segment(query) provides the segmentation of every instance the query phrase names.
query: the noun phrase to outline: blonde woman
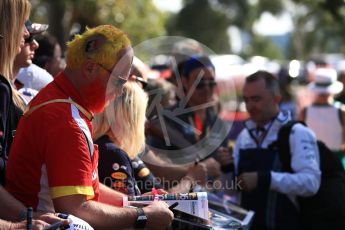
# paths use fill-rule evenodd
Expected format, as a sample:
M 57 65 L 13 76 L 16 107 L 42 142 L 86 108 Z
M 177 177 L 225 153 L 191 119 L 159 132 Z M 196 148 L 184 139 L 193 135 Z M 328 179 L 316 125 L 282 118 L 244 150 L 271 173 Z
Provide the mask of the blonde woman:
M 128 195 L 137 195 L 141 192 L 150 192 L 152 187 L 161 188 L 161 186 L 150 171 L 140 159 L 137 155 L 145 150 L 145 123 L 146 119 L 145 114 L 148 101 L 148 97 L 141 87 L 135 81 L 129 81 L 124 85 L 123 95 L 115 101 L 111 102 L 103 112 L 95 115 L 93 122 L 93 133 L 95 142 L 98 146 L 99 150 L 99 164 L 98 166 L 100 182 L 112 188 Z M 205 167 L 201 164 L 189 168 L 187 174 L 168 191 L 173 192 L 188 192 L 190 188 L 194 186 L 196 181 L 203 181 L 199 178 L 205 178 L 206 174 Z M 141 183 L 140 190 L 138 188 L 137 183 Z
M 137 195 L 141 193 L 136 186 L 135 176 L 131 162 L 138 154 L 144 150 L 145 142 L 144 125 L 145 127 L 145 113 L 148 99 L 146 94 L 137 83 L 129 81 L 125 84 L 122 96 L 111 102 L 102 113 L 95 115 L 93 122 L 93 132 L 95 143 L 98 144 L 99 152 L 99 176 L 100 182 L 116 190 L 129 195 Z

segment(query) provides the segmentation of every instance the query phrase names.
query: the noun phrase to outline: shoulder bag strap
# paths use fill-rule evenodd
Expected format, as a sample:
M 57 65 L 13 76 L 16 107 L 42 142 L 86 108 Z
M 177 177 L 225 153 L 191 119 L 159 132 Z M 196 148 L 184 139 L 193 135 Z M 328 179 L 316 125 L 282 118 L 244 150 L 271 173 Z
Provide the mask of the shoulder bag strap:
M 75 105 L 79 111 L 87 117 L 87 119 L 91 121 L 93 119 L 93 115 L 80 105 L 75 102 L 71 99 L 54 99 L 42 103 L 32 107 L 29 106 L 25 111 L 24 114 L 24 116 L 28 117 L 31 114 L 38 109 L 48 104 L 55 103 L 69 103 Z

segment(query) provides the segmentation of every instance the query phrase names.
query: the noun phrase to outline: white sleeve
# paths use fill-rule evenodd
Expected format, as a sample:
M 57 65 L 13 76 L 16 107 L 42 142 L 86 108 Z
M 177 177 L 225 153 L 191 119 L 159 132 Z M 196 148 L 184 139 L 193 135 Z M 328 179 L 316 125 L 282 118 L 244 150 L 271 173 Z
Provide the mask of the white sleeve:
M 294 173 L 271 172 L 271 182 L 270 187 L 271 189 L 285 194 L 303 196 L 310 196 L 316 193 L 319 190 L 321 173 L 319 165 L 319 154 L 316 142 L 315 134 L 308 128 L 300 124 L 293 125 L 293 127 L 289 137 L 291 156 L 291 167 Z
M 246 129 L 243 129 L 238 136 L 235 142 L 235 145 L 233 151 L 234 169 L 235 175 L 239 174 L 238 173 L 239 154 L 239 150 L 243 144 L 242 142 L 246 139 L 245 136 L 249 136 Z

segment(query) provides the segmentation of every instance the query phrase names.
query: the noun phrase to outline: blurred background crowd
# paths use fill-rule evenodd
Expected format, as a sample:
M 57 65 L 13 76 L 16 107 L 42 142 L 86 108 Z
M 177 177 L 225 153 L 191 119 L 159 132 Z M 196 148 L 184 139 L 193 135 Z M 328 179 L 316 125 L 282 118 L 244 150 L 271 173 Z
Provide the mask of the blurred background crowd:
M 343 33 L 345 26 L 345 3 L 341 0 L 307 1 L 295 0 L 233 0 L 187 0 L 181 1 L 145 0 L 141 1 L 109 0 L 31 0 L 32 8 L 30 19 L 24 24 L 28 34 L 21 52 L 16 57 L 11 75 L 25 107 L 35 95 L 65 69 L 66 43 L 85 31 L 87 27 L 91 28 L 104 24 L 114 25 L 124 31 L 132 42 L 135 57 L 129 75 L 129 80 L 140 84 L 127 83 L 122 97 L 113 104 L 116 117 L 126 118 L 133 127 L 132 131 L 120 122 L 114 126 L 117 137 L 101 131 L 104 114 L 99 114 L 94 121 L 94 141 L 100 145 L 113 142 L 128 154 L 131 162 L 121 165 L 117 162 L 103 167 L 100 163 L 100 181 L 106 184 L 101 173 L 108 177 L 108 168 L 115 182 L 109 186 L 129 195 L 136 195 L 160 186 L 170 192 L 183 192 L 207 190 L 220 196 L 212 199 L 222 199 L 225 187 L 216 188 L 214 181 L 224 181 L 234 169 L 232 154 L 232 148 L 243 126 L 243 122 L 249 117 L 242 95 L 242 90 L 246 77 L 260 70 L 268 71 L 278 78 L 282 99 L 279 106 L 283 110 L 289 110 L 294 118 L 304 121 L 313 129 L 319 139 L 324 136 L 327 145 L 344 161 L 345 139 L 343 124 L 345 117 L 345 107 L 333 102 L 345 103 L 345 45 Z M 326 107 L 324 124 L 332 129 L 328 132 L 321 126 L 320 105 Z M 121 182 L 128 177 L 133 180 L 128 184 L 139 184 L 130 188 Z M 133 167 L 135 175 L 125 175 L 121 172 Z M 149 189 L 145 183 L 140 189 L 140 182 L 145 176 L 150 183 Z M 103 159 L 104 163 L 110 163 L 109 159 Z M 323 92 L 318 89 L 327 87 Z
M 284 101 L 296 100 L 296 112 L 312 101 L 309 94 L 303 90 L 303 85 L 313 80 L 313 73 L 317 67 L 326 65 L 335 68 L 339 73 L 345 69 L 345 57 L 342 53 L 344 46 L 342 32 L 345 26 L 344 3 L 340 1 L 305 1 L 295 0 L 271 2 L 267 0 L 247 1 L 198 0 L 172 1 L 153 0 L 137 1 L 132 0 L 128 1 L 121 0 L 113 1 L 104 0 L 92 1 L 73 1 L 31 0 L 33 8 L 30 17 L 31 21 L 49 24 L 48 33 L 55 37 L 61 48 L 61 56 L 62 62 L 64 57 L 65 44 L 74 34 L 82 32 L 87 25 L 91 27 L 102 24 L 112 24 L 124 30 L 130 38 L 134 47 L 150 39 L 161 36 L 178 36 L 193 39 L 203 45 L 188 41 L 175 45 L 180 53 L 190 49 L 190 54 L 211 54 L 204 49 L 212 50 L 211 59 L 216 68 L 216 81 L 223 83 L 218 85 L 218 94 L 222 107 L 222 117 L 226 119 L 232 119 L 234 110 L 242 110 L 241 103 L 237 103 L 244 78 L 258 69 L 264 69 L 279 76 L 285 93 Z M 161 54 L 157 56 L 136 50 L 136 55 L 155 71 L 148 76 L 152 78 L 169 78 L 173 72 L 171 68 L 171 57 Z M 228 89 L 235 86 L 237 91 Z M 159 41 L 155 41 L 155 45 L 159 47 Z M 282 106 L 291 106 L 288 102 Z M 243 114 L 238 114 L 241 119 Z

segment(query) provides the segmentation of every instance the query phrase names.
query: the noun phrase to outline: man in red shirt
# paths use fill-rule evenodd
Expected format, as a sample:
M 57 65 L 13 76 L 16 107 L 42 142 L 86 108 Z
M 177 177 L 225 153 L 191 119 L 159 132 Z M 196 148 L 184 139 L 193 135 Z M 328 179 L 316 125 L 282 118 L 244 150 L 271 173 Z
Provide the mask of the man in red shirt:
M 97 146 L 93 144 L 91 137 L 92 130 L 91 121 L 94 112 L 99 112 L 103 110 L 108 101 L 122 94 L 123 86 L 126 82 L 133 58 L 133 52 L 128 38 L 121 30 L 109 25 L 104 25 L 89 29 L 81 35 L 77 35 L 74 40 L 68 43 L 66 69 L 62 72 L 34 98 L 19 124 L 14 142 L 10 154 L 6 177 L 7 181 L 6 189 L 26 205 L 40 211 L 54 211 L 72 214 L 84 220 L 97 229 L 128 228 L 133 227 L 145 228 L 164 228 L 170 224 L 173 215 L 165 203 L 157 202 L 142 209 L 119 208 L 113 206 L 122 206 L 122 195 L 98 183 L 98 151 Z

